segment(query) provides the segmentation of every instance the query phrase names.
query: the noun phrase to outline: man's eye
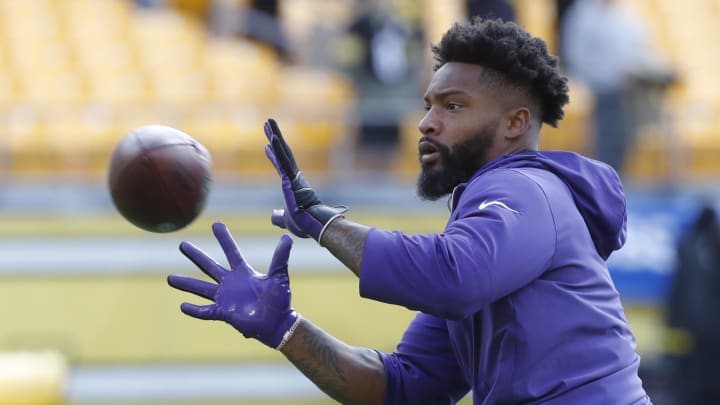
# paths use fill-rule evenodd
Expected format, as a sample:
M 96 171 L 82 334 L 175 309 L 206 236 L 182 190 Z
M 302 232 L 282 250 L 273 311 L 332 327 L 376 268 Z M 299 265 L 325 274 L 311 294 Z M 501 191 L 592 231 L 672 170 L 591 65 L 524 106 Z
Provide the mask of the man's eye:
M 450 110 L 456 110 L 462 107 L 460 104 L 453 103 L 449 103 L 448 105 L 447 103 L 447 109 Z
M 425 104 L 423 108 L 424 110 L 425 111 L 429 111 L 431 107 L 430 104 Z

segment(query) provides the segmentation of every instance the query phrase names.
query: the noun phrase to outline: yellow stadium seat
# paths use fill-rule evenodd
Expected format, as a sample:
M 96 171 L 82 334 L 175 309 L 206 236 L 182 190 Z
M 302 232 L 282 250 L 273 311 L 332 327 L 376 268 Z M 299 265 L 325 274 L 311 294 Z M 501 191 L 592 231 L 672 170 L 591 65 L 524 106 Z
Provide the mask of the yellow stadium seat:
M 160 102 L 172 104 L 193 103 L 199 103 L 207 100 L 207 78 L 203 71 L 190 72 L 154 71 L 149 73 L 148 79 L 149 83 L 149 99 Z
M 223 38 L 217 38 L 211 37 L 206 41 L 205 66 L 215 72 L 227 71 L 225 72 L 238 71 L 240 74 L 250 72 L 258 73 L 269 69 L 271 73 L 275 73 L 279 67 L 278 62 L 274 53 L 270 48 L 252 41 Z
M 116 114 L 112 106 L 100 104 L 95 105 L 83 103 L 78 105 L 57 105 L 44 108 L 40 123 L 41 129 L 45 134 L 52 149 L 72 159 L 82 160 L 82 156 L 105 147 L 104 139 L 111 135 Z
M 238 103 L 265 104 L 275 99 L 278 85 L 280 67 L 274 53 L 268 48 L 249 41 L 220 39 L 211 39 L 207 44 L 204 55 L 204 68 L 208 73 L 210 97 L 216 101 Z
M 709 122 L 704 126 L 699 126 L 686 133 L 688 168 L 690 174 L 695 178 L 715 179 L 720 173 L 720 121 L 713 122 Z
M 418 160 L 418 142 L 421 135 L 418 127 L 419 123 L 423 116 L 422 111 L 415 111 L 406 114 L 401 120 L 400 131 L 400 143 L 396 153 L 396 157 L 393 162 L 393 171 L 403 177 L 408 179 L 416 177 L 420 167 Z
M 592 149 L 591 140 L 593 136 L 591 118 L 594 101 L 592 93 L 582 84 L 574 81 L 570 81 L 569 86 L 570 90 L 569 94 L 570 100 L 569 104 L 564 107 L 565 116 L 559 123 L 558 127 L 554 128 L 548 125 L 543 125 L 540 138 L 540 148 L 550 150 L 569 150 L 586 154 L 593 153 Z
M 294 129 L 296 137 L 300 139 L 292 144 L 299 145 L 300 148 L 294 148 L 294 152 L 297 149 L 296 157 L 302 164 L 303 170 L 307 172 L 318 172 L 327 173 L 332 170 L 336 162 L 340 163 L 340 160 L 347 160 L 347 157 L 335 156 L 336 153 L 343 153 L 343 149 L 341 143 L 351 138 L 349 135 L 349 127 L 342 121 L 327 119 L 302 119 L 294 123 Z
M 299 155 L 305 156 L 302 160 L 308 162 L 307 170 L 325 170 L 330 167 L 333 149 L 348 139 L 348 124 L 351 108 L 354 101 L 354 91 L 350 80 L 340 73 L 330 70 L 296 66 L 289 66 L 281 69 L 279 76 L 277 100 L 273 105 L 273 114 L 282 117 L 283 132 L 287 135 Z
M 208 11 L 210 5 L 210 1 L 206 0 L 167 0 L 167 5 L 184 13 L 197 16 L 204 16 Z
M 4 71 L 0 73 L 0 106 L 7 106 L 12 104 L 17 101 L 17 82 L 14 76 L 10 72 Z
M 63 35 L 67 42 L 73 46 L 88 52 L 91 50 L 98 51 L 102 51 L 104 47 L 112 46 L 119 42 L 130 45 L 128 39 L 129 21 L 122 17 L 102 14 L 96 17 L 91 17 L 84 14 L 78 14 L 68 13 L 62 16 L 64 27 Z
M 557 48 L 555 30 L 555 17 L 556 13 L 555 8 L 555 1 L 551 0 L 515 0 L 515 9 L 517 12 L 517 20 L 533 35 L 541 38 L 546 42 L 548 47 L 552 52 L 557 53 Z
M 107 75 L 102 72 L 91 72 L 88 77 L 88 100 L 95 102 L 116 103 L 138 103 L 147 101 L 149 96 L 148 85 L 148 79 L 140 72 L 131 71 L 126 73 L 112 74 Z
M 35 69 L 35 71 L 28 71 L 21 75 L 16 76 L 18 92 L 17 97 L 19 101 L 44 104 L 49 103 L 75 103 L 84 101 L 86 98 L 86 85 L 83 77 L 73 71 L 59 72 L 45 72 Z
M 442 35 L 453 23 L 462 21 L 466 19 L 466 13 L 464 7 L 463 2 L 459 0 L 422 0 L 422 5 L 424 13 L 424 26 L 427 32 L 427 38 L 430 43 L 437 43 L 440 39 Z
M 40 0 L 26 1 L 4 0 L 0 2 L 0 14 L 7 24 L 14 22 L 19 24 L 24 20 L 29 28 L 35 24 L 28 24 L 43 18 L 52 17 L 53 11 L 53 0 Z
M 656 125 L 643 127 L 639 132 L 636 141 L 630 146 L 627 154 L 630 158 L 625 163 L 624 171 L 637 182 L 650 183 L 659 183 L 673 179 L 679 179 L 684 177 L 684 163 L 675 159 L 680 155 L 672 155 L 676 153 L 680 154 L 684 153 L 682 146 L 673 144 L 682 141 L 669 139 L 663 131 L 666 129 Z
M 60 405 L 65 403 L 65 399 L 68 374 L 68 362 L 63 354 L 53 351 L 38 351 L 36 352 L 6 352 L 0 353 L 0 405 Z
M 299 107 L 306 107 L 323 111 L 330 109 L 346 109 L 348 105 L 354 98 L 353 84 L 347 77 L 334 70 L 300 66 L 289 66 L 280 70 L 278 78 L 278 97 L 281 102 L 295 104 Z M 316 103 L 326 103 L 320 109 Z
M 65 15 L 73 15 L 77 17 L 79 21 L 83 20 L 87 21 L 100 20 L 110 20 L 118 18 L 124 19 L 129 18 L 133 10 L 133 2 L 124 0 L 50 0 L 57 13 Z
M 94 176 L 103 170 L 109 156 L 110 146 L 106 140 L 112 135 L 112 111 L 106 106 L 52 104 L 43 106 L 27 106 L 12 108 L 9 113 L 9 121 L 5 130 L 8 135 L 8 147 L 13 156 L 12 169 L 17 174 L 71 174 L 87 177 Z
M 11 160 L 10 164 L 13 174 L 45 175 L 58 169 L 58 161 L 52 153 L 47 138 L 41 128 L 41 112 L 38 107 L 30 105 L 20 105 L 7 109 L 7 121 L 3 130 L 7 137 L 7 146 L 11 154 Z
M 266 118 L 263 111 L 250 105 L 242 106 L 208 104 L 191 109 L 178 123 L 178 128 L 188 133 L 206 146 L 213 157 L 214 169 L 219 172 L 229 172 L 240 171 L 245 174 L 254 173 L 269 173 L 270 167 L 266 160 L 263 149 L 266 142 L 262 129 L 263 123 Z
M 355 16 L 356 5 L 354 0 L 285 0 L 279 3 L 280 10 L 279 15 L 281 16 L 283 24 L 291 41 L 304 42 L 311 36 L 312 30 L 320 24 L 330 30 L 342 30 L 351 24 Z M 414 3 L 413 7 L 417 7 Z
M 56 42 L 61 33 L 58 19 L 54 17 L 18 17 L 8 18 L 7 15 L 3 22 L 2 40 L 9 46 L 22 49 L 37 44 Z M 33 50 L 29 47 L 28 51 Z
M 239 143 L 230 117 L 230 113 L 225 108 L 208 106 L 199 106 L 187 112 L 185 116 L 181 117 L 178 124 L 178 128 L 189 134 L 208 147 L 211 153 L 218 155 L 235 150 Z
M 155 124 L 168 125 L 172 126 L 175 121 L 175 117 L 172 111 L 167 109 L 165 105 L 151 101 L 146 100 L 142 102 L 130 103 L 123 103 L 111 106 L 114 112 L 112 120 L 113 129 L 112 132 L 119 138 L 136 127 Z
M 100 79 L 104 77 L 107 80 L 116 75 L 123 74 L 129 74 L 134 71 L 138 71 L 138 64 L 134 50 L 129 43 L 114 41 L 109 41 L 102 44 L 95 44 L 77 43 L 75 47 L 76 63 L 77 69 L 83 73 L 95 79 Z
M 178 41 L 177 43 L 158 46 L 140 42 L 133 45 L 138 68 L 148 71 L 171 72 L 184 72 L 196 70 L 200 68 L 203 58 L 202 49 L 198 46 L 185 43 Z
M 277 99 L 277 84 L 276 77 L 271 74 L 258 73 L 257 76 L 239 72 L 234 74 L 229 72 L 223 71 L 218 72 L 210 71 L 207 73 L 209 98 L 213 101 L 264 107 L 273 102 Z
M 200 26 L 198 21 L 174 10 L 163 9 L 141 10 L 136 9 L 132 16 L 132 24 L 129 25 L 129 39 L 138 43 L 142 43 L 157 47 L 165 45 L 171 46 L 176 44 L 195 45 L 200 41 L 204 41 L 205 37 L 205 29 Z
M 32 72 L 36 72 L 36 74 L 46 74 L 57 72 L 72 70 L 75 66 L 73 49 L 66 44 L 55 40 L 51 41 L 39 40 L 34 42 L 32 41 L 13 43 L 9 43 L 7 49 L 7 56 L 8 66 L 15 71 L 25 74 Z

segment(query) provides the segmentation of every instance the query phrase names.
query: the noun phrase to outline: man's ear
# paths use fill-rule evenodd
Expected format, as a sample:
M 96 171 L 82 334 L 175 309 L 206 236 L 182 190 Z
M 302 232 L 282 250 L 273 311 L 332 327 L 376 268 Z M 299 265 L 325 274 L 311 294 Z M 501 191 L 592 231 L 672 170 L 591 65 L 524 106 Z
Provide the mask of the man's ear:
M 530 128 L 531 124 L 531 113 L 529 109 L 525 107 L 519 107 L 511 110 L 506 113 L 506 119 L 504 120 L 506 127 L 504 132 L 507 139 L 516 139 L 527 132 Z

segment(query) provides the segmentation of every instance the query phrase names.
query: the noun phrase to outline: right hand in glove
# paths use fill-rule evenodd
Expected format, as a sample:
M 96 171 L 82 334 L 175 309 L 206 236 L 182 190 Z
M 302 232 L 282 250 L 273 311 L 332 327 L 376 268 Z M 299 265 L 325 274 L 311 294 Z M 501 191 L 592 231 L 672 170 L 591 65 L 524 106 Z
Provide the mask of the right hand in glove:
M 271 348 L 280 349 L 292 335 L 300 320 L 300 315 L 291 308 L 291 296 L 287 265 L 293 240 L 287 235 L 282 236 L 276 248 L 267 274 L 258 273 L 245 261 L 229 231 L 224 224 L 217 222 L 212 227 L 214 234 L 222 248 L 230 265 L 230 269 L 225 268 L 191 243 L 182 241 L 179 250 L 207 275 L 217 282 L 216 284 L 181 275 L 169 275 L 168 280 L 169 285 L 177 289 L 188 292 L 213 301 L 210 305 L 198 305 L 187 303 L 181 305 L 182 312 L 192 317 L 205 320 L 222 320 L 229 324 L 248 338 L 255 338 Z

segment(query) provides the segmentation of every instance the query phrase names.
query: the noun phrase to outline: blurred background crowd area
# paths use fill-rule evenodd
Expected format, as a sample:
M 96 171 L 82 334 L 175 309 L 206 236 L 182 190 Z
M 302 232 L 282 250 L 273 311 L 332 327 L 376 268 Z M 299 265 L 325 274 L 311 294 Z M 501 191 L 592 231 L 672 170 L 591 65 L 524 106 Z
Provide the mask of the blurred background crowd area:
M 572 10 L 572 1 L 564 0 L 395 0 L 391 1 L 313 0 L 254 1 L 246 0 L 0 0 L 0 159 L 6 179 L 68 175 L 74 179 L 102 179 L 110 152 L 120 137 L 135 127 L 157 122 L 182 129 L 207 145 L 215 157 L 217 173 L 269 173 L 261 152 L 261 124 L 268 115 L 277 118 L 310 169 L 323 174 L 344 174 L 349 169 L 389 169 L 388 176 L 415 177 L 417 125 L 422 109 L 421 96 L 432 69 L 429 48 L 454 21 L 477 15 L 514 19 L 545 40 L 553 53 L 563 54 L 562 66 L 571 77 L 571 101 L 560 127 L 543 129 L 542 148 L 574 150 L 611 161 L 631 181 L 655 183 L 712 179 L 720 170 L 720 79 L 713 71 L 720 57 L 720 49 L 707 41 L 719 37 L 720 2 L 713 0 L 616 0 L 611 8 L 623 11 Z M 616 123 L 607 137 L 602 122 Z M 607 77 L 586 74 L 588 66 Z M 622 98 L 604 97 L 610 92 Z
M 622 174 L 628 195 L 628 244 L 610 258 L 609 266 L 637 340 L 645 385 L 656 404 L 719 404 L 720 329 L 713 313 L 720 305 L 720 235 L 715 210 L 720 204 L 720 79 L 715 70 L 720 60 L 720 0 L 192 0 L 0 0 L 0 294 L 4 302 L 0 307 L 0 404 L 162 404 L 325 404 L 324 396 L 279 356 L 256 342 L 246 341 L 227 325 L 190 320 L 178 312 L 179 303 L 190 298 L 168 288 L 164 279 L 170 272 L 197 273 L 177 252 L 177 242 L 189 238 L 218 258 L 222 256 L 208 230 L 212 220 L 228 222 L 249 262 L 261 270 L 268 262 L 279 232 L 269 225 L 268 210 L 282 204 L 274 172 L 263 154 L 262 123 L 274 116 L 324 200 L 351 205 L 353 219 L 383 228 L 415 232 L 438 232 L 448 217 L 445 202 L 420 203 L 412 189 L 417 172 L 417 124 L 423 112 L 422 94 L 433 70 L 430 48 L 453 23 L 476 15 L 517 21 L 561 56 L 561 68 L 570 77 L 571 101 L 558 128 L 542 128 L 541 148 L 575 150 L 610 163 Z M 162 123 L 183 130 L 207 146 L 214 159 L 214 183 L 207 208 L 195 224 L 174 234 L 151 234 L 132 227 L 115 212 L 105 187 L 109 156 L 120 138 L 137 126 Z M 323 250 L 306 241 L 297 241 L 290 261 L 294 305 L 302 314 L 348 343 L 392 351 L 413 312 L 358 298 L 357 281 Z

